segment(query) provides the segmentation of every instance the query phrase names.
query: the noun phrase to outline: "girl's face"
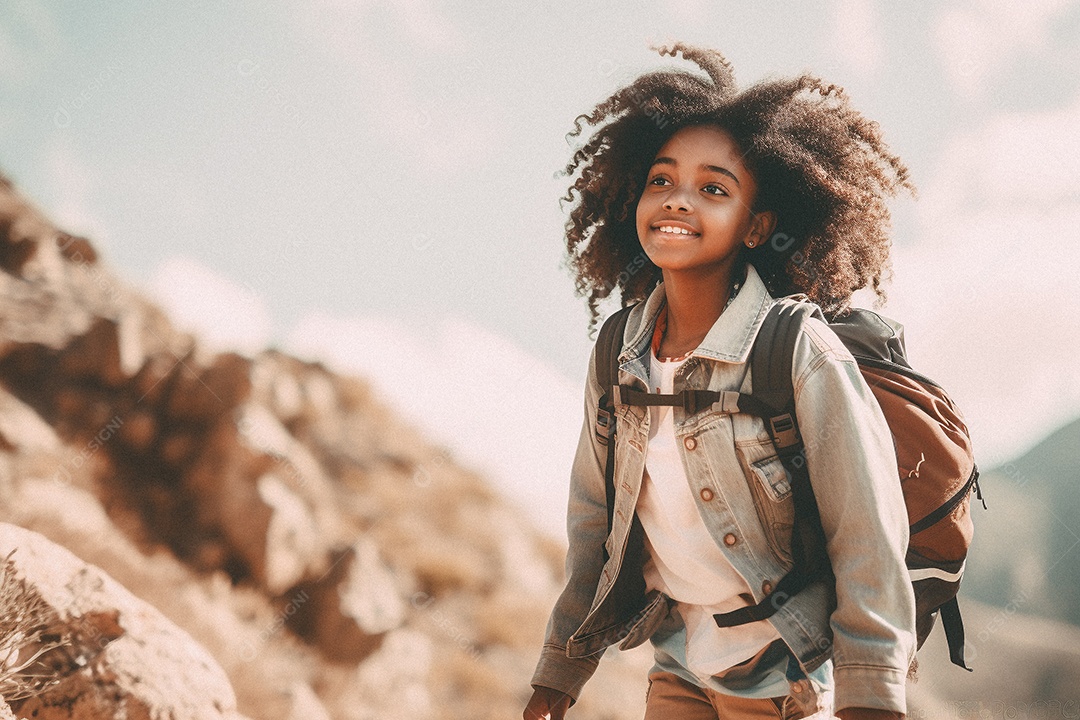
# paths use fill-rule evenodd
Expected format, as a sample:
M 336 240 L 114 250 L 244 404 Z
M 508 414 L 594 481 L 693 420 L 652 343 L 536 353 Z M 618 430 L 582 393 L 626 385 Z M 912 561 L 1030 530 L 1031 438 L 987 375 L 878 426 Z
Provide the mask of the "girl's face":
M 665 272 L 700 271 L 729 271 L 743 244 L 749 241 L 759 244 L 765 240 L 774 220 L 771 213 L 752 214 L 751 210 L 757 190 L 755 180 L 742 161 L 742 152 L 728 132 L 716 126 L 692 126 L 678 130 L 659 150 L 648 172 L 645 188 L 637 205 L 636 223 L 639 239 L 650 260 Z

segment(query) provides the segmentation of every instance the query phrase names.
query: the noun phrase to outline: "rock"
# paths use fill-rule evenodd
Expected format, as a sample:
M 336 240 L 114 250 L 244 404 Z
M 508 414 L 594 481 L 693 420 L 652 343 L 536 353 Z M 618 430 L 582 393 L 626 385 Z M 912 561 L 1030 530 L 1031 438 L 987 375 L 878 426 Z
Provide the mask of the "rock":
M 168 413 L 173 419 L 206 422 L 226 415 L 247 399 L 251 391 L 250 360 L 236 353 L 224 353 L 215 357 L 209 366 L 201 370 L 192 357 L 180 358 L 182 368 L 171 391 L 168 402 Z
M 337 513 L 333 507 L 335 500 L 332 484 L 318 459 L 306 445 L 298 441 L 270 411 L 256 403 L 247 403 L 239 409 L 239 419 L 237 423 L 243 441 L 252 449 L 274 458 L 278 473 L 283 476 L 291 489 L 307 499 L 327 532 L 334 532 L 332 517 L 336 517 Z
M 272 472 L 260 477 L 257 483 L 259 497 L 271 510 L 267 527 L 259 532 L 265 535 L 265 551 L 262 561 L 261 575 L 267 590 L 274 595 L 281 594 L 300 580 L 325 548 L 320 539 L 319 531 L 307 505 Z
M 154 439 L 156 432 L 156 422 L 153 415 L 149 412 L 144 410 L 134 410 L 125 418 L 120 430 L 120 436 L 127 446 L 139 452 L 147 451 Z
M 225 540 L 232 555 L 241 559 L 245 567 L 259 584 L 267 588 L 272 581 L 279 592 L 289 586 L 280 587 L 279 575 L 272 579 L 268 576 L 267 539 L 275 510 L 259 493 L 258 479 L 274 470 L 274 459 L 248 447 L 242 440 L 234 422 L 228 417 L 219 421 L 202 439 L 196 448 L 197 454 L 183 480 L 188 492 L 200 500 L 196 509 L 200 525 L 220 533 Z M 290 567 L 292 562 L 280 562 L 274 567 Z
M 294 363 L 283 362 L 281 354 L 271 351 L 261 353 L 255 358 L 252 370 L 253 394 L 262 403 L 266 404 L 272 413 L 282 422 L 288 422 L 295 418 L 303 409 L 304 398 L 302 389 L 296 375 L 292 371 Z
M 321 536 L 335 541 L 342 533 L 339 524 L 340 515 L 332 483 L 319 460 L 305 444 L 297 440 L 272 412 L 258 403 L 248 402 L 239 408 L 237 426 L 240 431 L 241 440 L 249 447 L 273 459 L 275 474 L 282 478 L 291 491 L 303 498 L 320 529 Z
M 142 337 L 143 319 L 140 306 L 136 304 L 123 309 L 118 324 L 118 347 L 121 370 L 125 377 L 130 377 L 136 374 L 147 359 Z
M 405 608 L 395 576 L 381 558 L 377 547 L 369 540 L 362 538 L 352 546 L 353 556 L 349 561 L 345 578 L 338 588 L 341 612 L 366 634 L 373 635 L 384 633 L 399 626 L 404 619 Z
M 155 607 L 209 651 L 229 676 L 241 710 L 248 716 L 268 720 L 286 720 L 290 706 L 289 689 L 295 682 L 313 683 L 312 669 L 314 653 L 283 630 L 277 620 L 280 611 L 253 587 L 235 588 L 221 571 L 211 574 L 194 572 L 163 548 L 144 556 L 89 490 L 29 477 L 17 481 L 0 500 L 0 519 L 41 533 L 52 541 L 75 552 L 85 561 L 101 568 L 131 592 Z M 207 567 L 220 567 L 220 562 L 210 562 Z
M 70 386 L 66 386 L 58 389 L 53 398 L 53 405 L 55 413 L 61 418 L 75 418 L 82 414 L 85 403 L 84 395 L 77 388 Z
M 310 404 L 312 414 L 317 417 L 323 417 L 331 415 L 336 415 L 339 409 L 337 394 L 331 377 L 325 372 L 309 374 L 303 381 L 303 389 L 305 400 Z
M 393 572 L 383 561 L 374 543 L 362 538 L 338 554 L 329 571 L 318 580 L 299 586 L 307 600 L 290 619 L 292 629 L 318 648 L 324 654 L 335 661 L 353 663 L 361 661 L 378 648 L 384 635 L 402 625 L 405 617 L 405 607 L 399 582 Z
M 193 457 L 197 448 L 198 440 L 195 434 L 189 431 L 178 431 L 164 437 L 161 443 L 160 452 L 162 459 L 171 466 L 181 468 Z
M 167 459 L 179 459 L 186 451 L 198 453 L 183 481 L 193 496 L 200 498 L 200 520 L 209 527 L 217 528 L 262 587 L 276 597 L 303 580 L 323 575 L 330 565 L 329 548 L 341 541 L 344 535 L 330 482 L 313 454 L 289 434 L 272 412 L 257 403 L 248 401 L 237 410 L 237 422 L 226 416 L 194 448 L 182 443 L 183 435 L 169 437 L 162 450 Z
M 373 716 L 382 720 L 422 720 L 435 717 L 435 708 L 428 685 L 434 657 L 434 649 L 431 639 L 417 631 L 402 629 L 389 634 L 381 648 L 357 669 L 343 704 L 375 705 Z M 408 662 L 402 662 L 401 658 L 408 658 Z
M 252 448 L 264 453 L 284 457 L 289 454 L 295 442 L 290 434 L 273 413 L 260 404 L 254 403 L 248 403 L 239 409 L 237 424 L 242 440 Z
M 158 352 L 149 356 L 133 378 L 133 389 L 139 401 L 158 406 L 162 397 L 169 388 L 171 376 L 179 372 L 181 368 L 178 357 L 166 352 Z
M 172 720 L 240 720 L 234 692 L 223 670 L 203 648 L 151 606 L 135 597 L 97 567 L 84 563 L 68 551 L 36 533 L 8 524 L 0 524 L 0 556 L 16 550 L 12 557 L 18 573 L 32 591 L 39 595 L 57 616 L 63 631 L 72 634 L 74 646 L 64 649 L 69 656 L 83 658 L 87 666 L 69 668 L 70 675 L 62 684 L 46 689 L 44 693 L 15 704 L 16 713 L 42 720 L 157 718 Z
M 219 531 L 226 540 L 233 554 L 240 556 L 261 586 L 266 584 L 266 569 L 267 533 L 274 511 L 260 496 L 256 480 L 273 469 L 273 460 L 254 451 L 237 441 L 238 434 L 232 420 L 224 419 L 204 438 L 191 470 L 186 474 L 184 482 L 194 497 L 199 498 L 198 511 L 201 523 Z
M 40 451 L 53 452 L 59 450 L 60 442 L 54 430 L 30 407 L 0 386 L 0 439 L 12 449 L 17 448 L 21 451 Z
M 294 684 L 291 690 L 291 705 L 288 720 L 331 720 L 329 713 L 309 685 L 299 682 Z
M 121 363 L 121 359 L 118 322 L 104 318 L 97 318 L 86 333 L 75 338 L 64 351 L 60 363 L 60 369 L 63 374 L 72 379 L 95 379 L 112 388 L 120 386 L 127 378 Z
M 0 217 L 0 269 L 15 275 L 20 275 L 23 267 L 36 253 L 38 249 L 38 244 L 33 238 L 23 234 L 20 230 L 17 218 Z
M 83 237 L 70 235 L 66 233 L 58 233 L 56 237 L 56 243 L 63 257 L 71 262 L 92 264 L 97 262 L 98 257 L 96 252 L 89 240 Z
M 24 265 L 33 258 L 38 249 L 37 243 L 27 237 L 13 241 L 5 241 L 0 244 L 0 268 L 15 275 L 20 275 Z
M 274 412 L 284 421 L 290 421 L 299 414 L 303 407 L 303 396 L 301 386 L 295 376 L 290 373 L 280 373 L 273 382 L 271 399 Z

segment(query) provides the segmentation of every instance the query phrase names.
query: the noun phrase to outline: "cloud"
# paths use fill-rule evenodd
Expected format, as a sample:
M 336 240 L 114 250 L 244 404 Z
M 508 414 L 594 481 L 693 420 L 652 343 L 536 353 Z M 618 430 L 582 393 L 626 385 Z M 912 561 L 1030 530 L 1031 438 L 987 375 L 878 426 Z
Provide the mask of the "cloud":
M 1080 304 L 1075 288 L 1076 251 L 1063 255 L 1054 243 L 1043 241 L 1076 228 L 1080 212 L 1047 219 L 992 216 L 970 217 L 942 229 L 929 238 L 938 244 L 899 249 L 894 260 L 896 279 L 886 314 L 905 323 L 909 354 L 915 367 L 946 386 L 965 413 L 984 467 L 1013 457 L 1080 413 L 1080 386 L 1075 359 L 1080 351 L 1080 337 L 1075 330 Z
M 907 325 L 908 346 L 916 366 L 948 387 L 967 415 L 984 466 L 1007 459 L 1031 446 L 1053 429 L 1080 416 L 1080 373 L 1076 373 L 1076 357 L 1080 356 L 1080 333 L 1076 332 L 1080 308 L 1075 269 L 1080 266 L 1080 191 L 1080 101 L 1079 97 L 1069 108 L 1037 113 L 999 115 L 947 144 L 918 207 L 918 244 L 894 248 L 895 281 L 886 313 Z
M 1010 65 L 1019 55 L 1046 43 L 1051 25 L 1061 12 L 1070 7 L 1070 0 L 1035 0 L 1019 3 L 1008 0 L 970 0 L 962 4 L 949 6 L 942 10 L 932 23 L 932 36 L 935 47 L 944 64 L 945 74 L 952 90 L 967 100 L 975 100 L 984 96 L 994 75 Z
M 49 207 L 51 216 L 65 231 L 94 238 L 99 246 L 106 246 L 110 233 L 107 225 L 93 209 L 97 204 L 93 196 L 97 177 L 93 170 L 84 163 L 70 137 L 61 136 L 47 146 L 45 157 L 45 175 L 54 200 Z
M 438 317 L 426 331 L 386 316 L 366 315 L 335 317 L 319 310 L 301 319 L 285 341 L 284 350 L 298 356 L 319 360 L 341 372 L 354 373 L 368 380 L 387 404 L 467 464 L 487 474 L 507 498 L 528 512 L 539 528 L 556 538 L 565 538 L 565 518 L 570 472 L 582 420 L 582 389 L 509 339 L 467 320 L 450 316 Z
M 344 0 L 320 0 L 315 3 L 295 2 L 292 9 L 301 33 L 326 55 L 343 82 L 357 88 L 342 97 L 355 99 L 352 109 L 362 116 L 362 128 L 399 153 L 407 153 L 421 173 L 461 171 L 464 159 L 478 168 L 489 167 L 500 159 L 498 147 L 509 143 L 509 110 L 502 95 L 482 91 L 483 80 L 492 72 L 484 53 L 469 43 L 462 29 L 437 4 L 427 0 L 348 2 Z
M 48 62 L 60 55 L 62 44 L 57 26 L 49 10 L 41 4 L 24 0 L 6 0 L 3 7 L 5 18 L 0 27 L 0 83 L 16 87 L 32 87 L 39 81 Z
M 879 72 L 884 52 L 883 28 L 875 4 L 864 0 L 830 0 L 829 9 L 832 18 L 831 27 L 834 33 L 833 45 L 840 58 L 851 71 L 865 78 L 874 76 Z
M 932 226 L 940 220 L 971 209 L 1022 213 L 1033 210 L 1044 212 L 1055 206 L 1080 204 L 1080 95 L 1068 107 L 1033 113 L 1000 113 L 989 117 L 984 124 L 952 137 L 941 153 L 934 174 L 923 187 L 927 197 L 920 207 L 925 226 Z
M 389 45 L 402 41 L 421 49 L 443 51 L 463 45 L 463 36 L 458 27 L 429 0 L 306 0 L 294 3 L 294 10 L 309 29 L 322 33 L 323 46 L 347 60 L 370 62 L 377 54 L 373 45 L 385 43 Z
M 671 18 L 681 25 L 692 27 L 697 26 L 706 26 L 715 19 L 716 14 L 714 5 L 705 0 L 661 0 L 658 4 L 659 11 L 658 16 L 665 18 Z M 674 38 L 653 39 L 650 44 L 669 45 L 674 42 Z
M 231 351 L 254 354 L 266 348 L 271 339 L 273 324 L 265 301 L 249 287 L 237 282 L 193 259 L 181 256 L 172 256 L 161 263 L 143 289 L 161 306 L 177 326 L 196 335 L 207 349 L 214 352 Z

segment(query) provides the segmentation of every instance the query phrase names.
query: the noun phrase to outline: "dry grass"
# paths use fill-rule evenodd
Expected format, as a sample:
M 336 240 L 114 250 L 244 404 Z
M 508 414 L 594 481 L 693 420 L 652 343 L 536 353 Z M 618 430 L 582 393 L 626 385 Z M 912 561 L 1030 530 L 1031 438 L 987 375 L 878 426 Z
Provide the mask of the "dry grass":
M 537 598 L 515 592 L 501 591 L 478 600 L 472 615 L 476 627 L 478 644 L 482 646 L 497 646 L 520 651 L 531 657 L 534 652 L 538 653 L 544 639 L 544 631 L 554 598 L 548 597 Z
M 56 633 L 57 619 L 43 599 L 18 576 L 12 556 L 16 550 L 12 550 L 5 558 L 0 569 L 0 696 L 9 703 L 35 696 L 59 682 L 59 676 L 47 671 L 39 661 L 46 654 L 67 644 L 66 638 Z
M 528 698 L 522 693 L 516 694 L 507 687 L 505 668 L 494 667 L 466 649 L 445 646 L 437 651 L 432 672 L 433 701 L 436 707 L 436 717 L 446 720 L 454 720 L 465 717 L 475 720 L 493 720 L 505 718 L 519 717 Z

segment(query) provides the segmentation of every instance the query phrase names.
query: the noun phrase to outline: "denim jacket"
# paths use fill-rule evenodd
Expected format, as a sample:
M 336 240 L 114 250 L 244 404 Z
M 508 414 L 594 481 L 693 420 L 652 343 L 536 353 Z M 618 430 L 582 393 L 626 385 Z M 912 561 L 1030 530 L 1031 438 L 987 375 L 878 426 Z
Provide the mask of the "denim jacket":
M 836 708 L 865 707 L 905 712 L 905 679 L 915 649 L 914 598 L 904 559 L 908 538 L 907 514 L 899 483 L 892 436 L 884 416 L 851 355 L 819 315 L 805 323 L 792 360 L 796 412 L 836 582 L 835 589 L 813 583 L 780 607 L 770 620 L 807 674 L 832 657 Z M 576 699 L 606 648 L 618 642 L 624 650 L 645 642 L 668 616 L 672 601 L 656 590 L 646 592 L 642 574 L 643 532 L 634 512 L 642 480 L 650 426 L 647 407 L 617 405 L 616 490 L 612 533 L 608 536 L 604 466 L 607 452 L 595 433 L 597 401 L 602 392 L 594 373 L 594 358 L 590 358 L 582 430 L 572 470 L 567 523 L 569 546 L 566 562 L 567 583 L 550 616 L 545 641 L 531 684 L 561 690 Z M 675 429 L 691 491 L 711 535 L 760 601 L 791 567 L 792 498 L 786 475 L 761 418 L 706 409 L 691 416 L 673 407 Z M 675 377 L 674 393 L 686 388 L 751 392 L 749 354 L 763 319 L 774 302 L 754 268 L 748 265 L 746 283 Z M 620 358 L 619 382 L 647 391 L 649 350 L 654 324 L 666 298 L 662 283 L 628 317 Z

